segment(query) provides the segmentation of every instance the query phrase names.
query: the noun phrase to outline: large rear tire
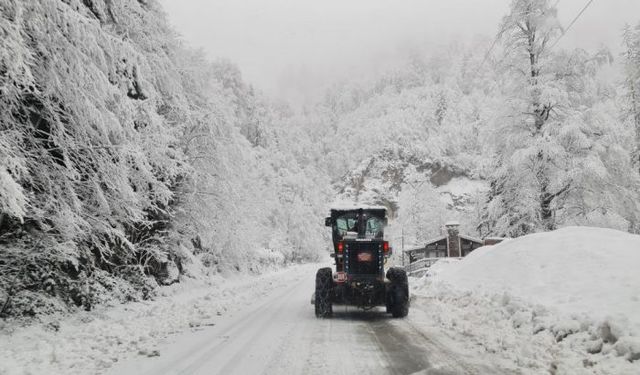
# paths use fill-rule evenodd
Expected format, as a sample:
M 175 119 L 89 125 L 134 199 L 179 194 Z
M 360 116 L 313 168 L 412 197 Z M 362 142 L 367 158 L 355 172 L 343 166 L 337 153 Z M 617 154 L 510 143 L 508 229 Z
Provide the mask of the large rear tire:
M 315 295 L 315 299 L 314 303 L 315 307 L 315 315 L 319 318 L 324 318 L 332 315 L 332 306 L 331 295 L 333 287 L 332 268 L 323 268 L 318 270 L 316 274 Z
M 394 318 L 402 318 L 408 316 L 409 306 L 409 299 L 408 278 L 405 270 L 398 268 L 390 268 L 387 273 L 387 277 L 390 281 L 387 291 L 387 312 L 390 312 Z

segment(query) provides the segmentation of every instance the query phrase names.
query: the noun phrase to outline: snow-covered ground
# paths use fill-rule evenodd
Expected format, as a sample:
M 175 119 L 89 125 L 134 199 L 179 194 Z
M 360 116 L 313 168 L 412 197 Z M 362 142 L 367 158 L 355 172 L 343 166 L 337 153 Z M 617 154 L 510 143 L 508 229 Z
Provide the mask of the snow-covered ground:
M 95 374 L 104 372 L 117 363 L 129 359 L 152 357 L 161 355 L 157 348 L 169 338 L 181 333 L 195 332 L 215 325 L 221 320 L 291 284 L 299 283 L 304 274 L 314 275 L 314 266 L 293 266 L 284 271 L 274 271 L 258 276 L 236 275 L 212 278 L 205 283 L 192 280 L 161 289 L 162 296 L 153 301 L 139 302 L 102 308 L 89 312 L 84 312 L 62 319 L 50 317 L 42 323 L 23 328 L 0 326 L 0 375 L 25 374 Z
M 428 314 L 427 324 L 449 329 L 451 338 L 466 342 L 468 347 L 485 355 L 487 359 L 524 374 L 554 373 L 565 374 L 640 374 L 640 236 L 608 229 L 569 227 L 549 233 L 535 234 L 507 241 L 496 246 L 480 248 L 461 261 L 448 260 L 436 263 L 427 276 L 413 282 L 414 305 Z
M 442 260 L 432 267 L 426 277 L 411 280 L 412 306 L 407 319 L 392 319 L 381 309 L 364 312 L 337 306 L 331 319 L 316 319 L 310 301 L 316 265 L 296 266 L 258 276 L 236 276 L 214 279 L 205 284 L 193 281 L 163 288 L 164 295 L 152 301 L 113 306 L 23 328 L 5 326 L 0 329 L 0 374 L 197 374 L 296 373 L 389 374 L 589 374 L 640 375 L 640 244 L 640 236 L 600 228 L 566 228 L 550 233 L 531 235 L 477 250 L 461 261 Z
M 0 340 L 0 374 L 116 374 L 120 375 L 163 374 L 284 374 L 409 374 L 417 372 L 431 374 L 505 374 L 500 368 L 477 357 L 467 358 L 458 354 L 456 342 L 447 339 L 441 328 L 423 324 L 426 314 L 416 311 L 406 319 L 394 319 L 381 308 L 365 311 L 336 306 L 331 319 L 317 319 L 310 301 L 317 265 L 293 267 L 266 275 L 226 280 L 223 288 L 216 282 L 209 286 L 183 285 L 168 291 L 168 295 L 153 301 L 106 308 L 102 311 L 83 314 L 57 322 L 2 333 Z

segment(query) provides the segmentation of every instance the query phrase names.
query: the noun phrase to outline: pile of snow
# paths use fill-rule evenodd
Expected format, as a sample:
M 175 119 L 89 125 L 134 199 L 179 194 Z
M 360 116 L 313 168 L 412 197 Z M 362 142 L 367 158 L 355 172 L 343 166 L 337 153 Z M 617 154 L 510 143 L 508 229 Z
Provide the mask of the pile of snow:
M 435 263 L 426 277 L 414 283 L 414 293 L 429 298 L 422 307 L 431 313 L 437 322 L 457 331 L 492 353 L 499 353 L 534 372 L 555 367 L 563 373 L 639 374 L 640 367 L 640 236 L 609 229 L 580 227 L 570 227 L 547 233 L 535 234 L 478 249 L 462 260 Z
M 506 292 L 517 296 L 526 297 L 529 301 L 553 307 L 568 313 L 587 313 L 596 318 L 617 317 L 629 317 L 637 333 L 640 333 L 640 236 L 603 228 L 570 227 L 547 233 L 535 234 L 479 249 L 460 262 L 439 272 L 439 279 L 465 289 Z

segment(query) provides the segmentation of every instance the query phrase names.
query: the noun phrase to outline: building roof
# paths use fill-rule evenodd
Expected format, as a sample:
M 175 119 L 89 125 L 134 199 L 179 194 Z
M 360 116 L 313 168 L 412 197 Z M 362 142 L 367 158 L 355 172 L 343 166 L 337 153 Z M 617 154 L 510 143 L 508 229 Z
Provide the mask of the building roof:
M 443 235 L 438 237 L 426 241 L 425 246 L 425 247 L 431 244 L 438 242 L 447 238 L 445 235 Z
M 466 235 L 460 234 L 459 235 L 460 238 L 468 240 L 474 242 L 480 243 L 484 243 L 484 241 L 482 239 Z
M 445 223 L 445 226 L 460 226 L 460 222 L 459 221 L 451 220 L 453 221 L 449 221 Z
M 408 253 L 409 253 L 417 251 L 424 251 L 426 247 L 427 246 L 434 243 L 447 239 L 446 238 L 445 234 L 436 238 L 431 239 L 426 242 L 424 246 L 418 248 L 408 249 L 403 252 Z

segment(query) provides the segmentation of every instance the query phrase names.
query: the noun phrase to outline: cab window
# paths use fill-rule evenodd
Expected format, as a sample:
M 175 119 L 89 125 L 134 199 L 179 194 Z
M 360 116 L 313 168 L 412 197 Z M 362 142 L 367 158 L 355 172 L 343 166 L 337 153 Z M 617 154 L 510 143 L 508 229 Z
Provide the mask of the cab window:
M 336 229 L 338 234 L 342 237 L 346 234 L 347 231 L 353 231 L 357 232 L 357 219 L 354 217 L 341 216 L 336 219 Z
M 379 238 L 383 237 L 383 232 L 384 224 L 383 220 L 377 217 L 371 217 L 366 220 L 366 227 L 365 236 L 368 237 Z

